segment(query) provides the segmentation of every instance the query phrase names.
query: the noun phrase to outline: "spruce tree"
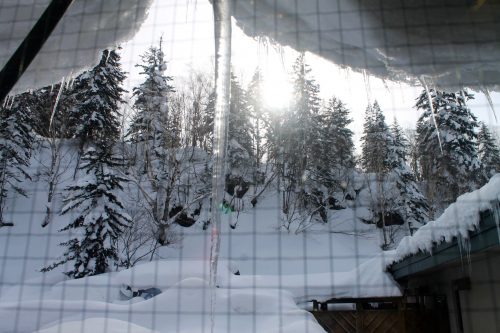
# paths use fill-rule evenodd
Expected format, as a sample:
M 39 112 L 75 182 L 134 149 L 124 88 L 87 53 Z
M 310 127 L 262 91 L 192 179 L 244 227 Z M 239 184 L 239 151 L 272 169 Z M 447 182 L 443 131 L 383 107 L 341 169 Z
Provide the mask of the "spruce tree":
M 485 181 L 486 181 L 499 171 L 500 173 L 500 150 L 497 143 L 493 137 L 491 133 L 486 124 L 482 121 L 478 134 L 478 155 L 482 165 L 485 175 Z
M 172 77 L 165 75 L 167 65 L 164 59 L 165 56 L 162 49 L 162 45 L 160 40 L 159 47 L 151 46 L 141 57 L 143 63 L 135 65 L 143 70 L 139 73 L 145 76 L 145 80 L 137 87 L 133 88 L 133 96 L 135 97 L 134 108 L 136 112 L 132 120 L 127 136 L 134 142 L 149 142 L 152 148 L 158 145 L 163 132 L 167 130 L 165 122 L 168 116 L 168 108 L 170 95 L 175 91 L 170 83 L 172 81 Z
M 279 181 L 282 192 L 282 210 L 284 214 L 285 228 L 290 230 L 290 223 L 294 220 L 299 220 L 299 230 L 311 221 L 320 217 L 322 221 L 326 222 L 326 214 L 324 202 L 324 193 L 321 185 L 315 177 L 314 171 L 318 169 L 321 162 L 321 147 L 318 139 L 320 126 L 319 112 L 320 108 L 319 87 L 310 73 L 311 71 L 304 58 L 304 54 L 301 54 L 294 63 L 292 75 L 293 93 L 292 102 L 284 120 L 276 123 L 279 129 L 278 136 L 276 160 L 279 173 Z
M 399 215 L 408 227 L 409 232 L 411 234 L 422 225 L 425 224 L 428 218 L 428 205 L 426 200 L 419 188 L 416 178 L 411 169 L 407 164 L 406 159 L 408 144 L 396 119 L 390 128 L 391 134 L 388 144 L 387 165 L 389 169 L 387 180 L 388 179 L 395 191 L 390 199 L 390 210 Z
M 230 184 L 243 186 L 242 182 L 248 183 L 253 180 L 254 172 L 254 164 L 252 134 L 252 128 L 248 104 L 245 92 L 241 87 L 236 77 L 231 73 L 231 85 L 230 106 L 228 126 L 228 147 L 227 156 L 228 162 L 227 177 Z
M 114 170 L 121 165 L 121 158 L 112 154 L 113 147 L 106 141 L 100 140 L 94 144 L 88 146 L 82 158 L 80 168 L 85 174 L 76 185 L 69 186 L 66 190 L 69 194 L 64 201 L 65 205 L 62 209 L 61 214 L 66 215 L 78 213 L 76 218 L 60 231 L 74 230 L 78 236 L 60 244 L 66 248 L 62 259 L 43 269 L 43 271 L 49 271 L 60 265 L 69 262 L 73 263 L 72 269 L 64 273 L 70 277 L 76 278 L 105 273 L 118 261 L 116 242 L 119 236 L 131 221 L 118 194 L 123 188 L 122 183 L 126 181 L 123 177 L 117 176 Z
M 383 114 L 377 101 L 375 101 L 373 105 L 366 108 L 365 119 L 363 127 L 362 146 L 361 167 L 365 172 L 372 173 L 383 174 L 388 170 L 387 159 L 387 146 L 390 133 Z
M 352 137 L 353 133 L 348 127 L 352 120 L 349 116 L 349 111 L 341 100 L 334 97 L 329 100 L 327 105 L 323 112 L 319 116 L 320 123 L 318 142 L 320 146 L 320 156 L 315 173 L 318 181 L 328 189 L 330 193 L 339 190 L 343 182 L 344 184 L 355 164 L 354 159 L 354 146 Z
M 4 211 L 7 197 L 13 192 L 25 196 L 27 195 L 21 185 L 23 181 L 31 178 L 27 169 L 30 163 L 31 151 L 34 140 L 34 135 L 31 126 L 30 113 L 30 95 L 26 93 L 15 97 L 13 102 L 7 101 L 4 106 L 0 106 L 0 227 L 5 226 L 13 226 L 13 221 L 4 221 Z
M 469 99 L 473 99 L 473 95 L 464 90 L 457 92 L 450 92 L 430 90 L 431 105 L 427 92 L 423 91 L 417 99 L 416 107 L 423 112 L 417 123 L 417 137 L 422 177 L 427 183 L 427 195 L 432 201 L 443 198 L 445 205 L 453 201 L 462 193 L 476 189 L 481 182 L 481 165 L 478 155 L 476 130 L 478 126 L 477 119 L 468 107 L 466 103 Z
M 122 158 L 114 155 L 113 148 L 120 132 L 118 117 L 123 90 L 121 84 L 125 77 L 120 68 L 119 57 L 115 51 L 105 50 L 99 65 L 79 77 L 77 82 L 75 114 L 83 117 L 75 135 L 80 140 L 80 149 L 84 150 L 78 168 L 84 177 L 66 188 L 67 195 L 61 215 L 74 214 L 78 217 L 60 231 L 76 230 L 77 236 L 60 245 L 67 248 L 60 260 L 42 270 L 47 271 L 68 262 L 74 263 L 72 269 L 64 273 L 69 276 L 75 278 L 104 273 L 117 261 L 117 239 L 125 227 L 131 222 L 118 195 L 123 188 L 124 178 L 117 175 L 115 169 L 122 165 Z
M 80 143 L 80 149 L 82 150 L 86 143 L 101 140 L 118 140 L 120 132 L 120 124 L 118 116 L 119 105 L 123 102 L 122 95 L 125 91 L 122 87 L 123 82 L 125 79 L 125 73 L 121 70 L 120 58 L 119 54 L 114 50 L 103 50 L 100 63 L 91 70 L 85 72 L 77 77 L 74 84 L 72 96 L 75 101 L 75 105 L 72 111 L 72 117 L 77 125 L 73 136 L 78 139 Z

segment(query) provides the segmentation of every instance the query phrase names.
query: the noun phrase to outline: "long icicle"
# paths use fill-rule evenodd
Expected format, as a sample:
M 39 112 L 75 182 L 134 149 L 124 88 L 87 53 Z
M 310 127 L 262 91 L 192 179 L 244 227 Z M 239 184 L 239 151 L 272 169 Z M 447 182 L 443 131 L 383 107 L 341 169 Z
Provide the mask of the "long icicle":
M 210 267 L 210 280 L 209 278 L 210 292 L 211 332 L 213 333 L 215 328 L 216 292 L 217 268 L 219 255 L 220 241 L 221 211 L 219 207 L 223 200 L 224 188 L 225 162 L 227 134 L 227 125 L 229 110 L 230 86 L 231 37 L 231 0 L 213 0 L 215 46 L 216 50 L 215 77 L 216 102 L 214 126 L 214 139 L 213 162 L 211 218 L 212 223 L 211 240 Z
M 425 78 L 421 75 L 420 80 L 425 89 L 429 104 L 433 121 L 436 131 L 441 154 L 443 154 L 443 151 L 441 138 L 438 126 L 435 115 L 432 96 L 431 95 L 428 86 L 425 81 Z
M 488 88 L 484 87 L 482 87 L 481 90 L 485 96 L 487 100 L 491 110 L 492 110 L 495 120 L 495 121 L 499 122 L 498 121 L 494 105 L 489 91 Z
M 49 124 L 49 131 L 52 131 L 52 127 L 53 121 L 61 96 L 65 86 L 65 77 L 63 77 L 61 81 L 57 96 L 53 107 L 52 110 L 50 119 Z

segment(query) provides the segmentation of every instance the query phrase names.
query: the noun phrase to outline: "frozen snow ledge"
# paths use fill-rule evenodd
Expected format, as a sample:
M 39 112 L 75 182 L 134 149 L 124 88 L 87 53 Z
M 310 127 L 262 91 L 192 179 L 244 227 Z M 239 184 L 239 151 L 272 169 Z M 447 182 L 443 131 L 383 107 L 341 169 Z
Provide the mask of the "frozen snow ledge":
M 232 12 L 238 24 L 249 36 L 266 36 L 283 45 L 288 45 L 298 50 L 315 53 L 342 66 L 365 71 L 381 78 L 412 83 L 417 83 L 417 79 L 422 76 L 432 78 L 435 85 L 442 88 L 467 86 L 473 88 L 499 90 L 500 64 L 500 46 L 497 33 L 500 29 L 500 3 L 495 1 L 464 0 L 460 1 L 438 0 L 433 1 L 419 0 L 412 1 L 398 0 L 373 1 L 367 0 L 329 0 L 307 1 L 272 0 L 236 1 Z
M 75 0 L 69 8 L 37 56 L 28 68 L 15 87 L 13 93 L 44 86 L 59 82 L 61 78 L 76 74 L 80 71 L 96 65 L 101 56 L 99 52 L 108 47 L 115 47 L 131 38 L 143 23 L 153 0 Z M 0 68 L 2 68 L 31 29 L 51 0 L 0 0 L 0 31 Z
M 388 264 L 400 261 L 406 257 L 421 252 L 431 252 L 434 245 L 444 242 L 450 242 L 455 237 L 460 236 L 464 238 L 468 238 L 469 232 L 474 230 L 479 225 L 480 219 L 480 212 L 493 209 L 492 203 L 497 203 L 500 199 L 500 174 L 495 174 L 486 185 L 475 191 L 461 195 L 456 202 L 450 205 L 439 218 L 424 225 L 412 236 L 408 236 L 402 239 L 396 250 L 387 253 L 394 256 Z

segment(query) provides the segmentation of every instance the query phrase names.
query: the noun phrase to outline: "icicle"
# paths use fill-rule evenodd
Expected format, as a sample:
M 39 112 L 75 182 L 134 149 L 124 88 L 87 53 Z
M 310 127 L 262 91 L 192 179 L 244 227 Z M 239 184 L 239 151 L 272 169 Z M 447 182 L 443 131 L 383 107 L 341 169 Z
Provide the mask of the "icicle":
M 486 87 L 481 87 L 481 89 L 480 89 L 486 97 L 487 100 L 491 110 L 493 113 L 495 120 L 496 121 L 498 122 L 494 105 L 489 91 Z
M 11 109 L 13 107 L 15 99 L 15 96 L 11 96 L 10 102 L 10 106 L 9 104 L 8 109 Z
M 500 203 L 497 201 L 492 203 L 492 207 L 493 215 L 497 230 L 498 238 L 500 242 Z
M 49 94 L 52 94 L 54 88 L 54 84 L 52 84 L 50 90 Z
M 216 51 L 216 69 L 215 73 L 216 79 L 216 102 L 214 128 L 214 144 L 213 159 L 212 192 L 211 221 L 212 221 L 210 264 L 210 277 L 209 281 L 210 289 L 211 332 L 214 333 L 215 325 L 216 289 L 217 268 L 220 246 L 221 211 L 219 205 L 222 203 L 224 191 L 225 159 L 227 134 L 226 130 L 229 110 L 230 82 L 231 40 L 231 0 L 213 0 L 214 24 L 214 31 Z
M 61 96 L 65 86 L 65 78 L 63 77 L 61 81 L 59 90 L 53 107 L 52 110 L 50 119 L 49 124 L 49 129 L 52 129 L 52 125 L 53 121 L 57 108 Z
M 443 153 L 442 143 L 440 135 L 439 130 L 435 116 L 435 115 L 432 97 L 431 95 L 428 87 L 423 76 L 422 77 L 421 75 L 420 80 L 425 89 L 429 104 L 433 122 L 437 132 L 437 136 L 441 153 Z
M 367 94 L 368 105 L 369 104 L 371 104 L 371 90 L 369 77 L 366 71 L 366 70 L 363 69 L 362 71 L 364 83 L 365 83 L 365 90 Z
M 2 107 L 5 108 L 6 108 L 8 101 L 8 100 L 10 96 L 8 94 L 3 101 Z

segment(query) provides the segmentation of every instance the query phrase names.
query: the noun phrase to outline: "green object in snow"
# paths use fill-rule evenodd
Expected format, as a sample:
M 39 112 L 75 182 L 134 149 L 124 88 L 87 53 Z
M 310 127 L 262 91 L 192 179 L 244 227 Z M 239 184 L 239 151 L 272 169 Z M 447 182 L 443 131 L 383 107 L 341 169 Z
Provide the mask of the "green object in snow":
M 226 214 L 230 213 L 234 211 L 233 207 L 226 201 L 225 200 L 220 204 L 220 208 L 223 213 Z

